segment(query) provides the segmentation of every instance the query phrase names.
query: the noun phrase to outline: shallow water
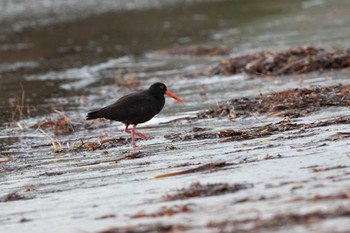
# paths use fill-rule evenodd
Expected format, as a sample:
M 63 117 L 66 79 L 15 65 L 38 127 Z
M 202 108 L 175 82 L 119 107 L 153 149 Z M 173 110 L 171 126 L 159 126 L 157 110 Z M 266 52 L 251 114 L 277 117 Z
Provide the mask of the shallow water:
M 68 9 L 67 15 L 56 19 L 44 11 L 33 11 L 34 17 L 26 24 L 23 18 L 20 25 L 13 23 L 19 17 L 20 5 L 7 15 L 1 26 L 6 31 L 1 38 L 0 55 L 0 92 L 1 110 L 0 155 L 10 156 L 13 161 L 5 162 L 6 157 L 0 157 L 0 232 L 18 232 L 24 229 L 28 232 L 97 232 L 114 227 L 133 227 L 140 232 L 140 227 L 162 224 L 186 225 L 186 232 L 231 232 L 235 230 L 249 232 L 256 223 L 255 217 L 262 221 L 290 214 L 325 213 L 321 221 L 295 223 L 285 222 L 286 227 L 266 224 L 260 231 L 279 232 L 326 232 L 333 231 L 346 232 L 350 227 L 346 214 L 326 214 L 341 209 L 349 210 L 349 139 L 334 140 L 340 132 L 350 132 L 349 124 L 340 124 L 308 129 L 282 132 L 268 137 L 249 140 L 225 142 L 219 138 L 182 141 L 171 141 L 163 136 L 182 133 L 191 135 L 195 127 L 203 128 L 205 132 L 217 132 L 222 129 L 244 130 L 281 121 L 280 117 L 254 115 L 232 121 L 225 118 L 194 120 L 196 112 L 212 107 L 233 98 L 258 96 L 291 88 L 335 85 L 339 83 L 350 84 L 349 69 L 293 76 L 253 78 L 243 74 L 226 77 L 193 77 L 188 75 L 203 70 L 219 61 L 224 57 L 165 56 L 156 50 L 180 45 L 215 44 L 226 45 L 233 48 L 231 56 L 269 49 L 281 49 L 308 44 L 324 47 L 336 46 L 348 49 L 350 36 L 348 11 L 350 4 L 345 1 L 269 1 L 250 3 L 243 1 L 202 1 L 180 4 L 170 0 L 171 7 L 157 5 L 157 1 L 150 1 L 148 6 L 131 6 L 130 10 L 108 1 L 99 8 L 91 2 L 72 6 L 59 5 L 57 12 Z M 115 161 L 131 151 L 129 138 L 123 131 L 123 125 L 119 123 L 98 122 L 88 126 L 84 119 L 88 111 L 110 103 L 135 89 L 142 89 L 159 80 L 165 82 L 170 90 L 185 100 L 186 106 L 167 98 L 165 109 L 156 117 L 138 128 L 152 137 L 150 141 L 137 141 L 141 152 L 138 158 Z M 205 184 L 226 183 L 252 185 L 248 189 L 219 195 L 172 201 L 163 200 L 164 195 L 175 193 L 178 189 L 187 188 L 194 182 Z M 29 127 L 46 119 L 55 119 L 65 114 L 76 127 L 76 132 L 65 135 L 55 135 L 52 130 L 44 129 L 44 133 Z M 296 123 L 309 123 L 349 115 L 349 108 L 333 107 L 323 109 L 310 115 L 291 120 Z M 172 207 L 176 205 L 189 205 L 191 211 L 170 216 L 132 218 L 140 211 L 147 213 L 157 212 L 161 207 Z M 194 168 L 203 164 L 225 162 L 228 166 L 185 175 L 154 179 L 157 175 Z M 92 151 L 82 148 L 75 150 L 82 142 L 97 142 L 103 139 L 120 137 L 126 140 Z M 117 71 L 126 79 L 136 78 L 142 84 L 137 88 L 127 88 L 114 85 Z M 24 110 L 22 118 L 9 103 L 16 104 L 16 98 L 20 100 L 24 89 L 25 100 L 21 105 L 29 106 L 30 112 Z M 210 228 L 210 224 L 243 219 L 241 223 Z M 50 139 L 60 144 L 63 152 L 54 154 Z M 71 15 L 70 11 L 80 12 L 90 9 L 88 15 Z M 43 15 L 45 20 L 38 22 L 36 17 Z M 14 200 L 9 200 L 9 194 L 16 194 Z
M 13 109 L 9 108 L 11 104 L 16 105 L 24 90 L 27 100 L 22 104 L 31 110 L 30 116 L 50 112 L 52 108 L 59 108 L 60 104 L 48 106 L 46 102 L 56 98 L 83 95 L 91 90 L 82 85 L 78 86 L 71 84 L 71 80 L 87 79 L 87 83 L 100 86 L 102 80 L 106 84 L 113 84 L 115 69 L 119 68 L 130 73 L 139 72 L 138 63 L 147 64 L 144 68 L 149 69 L 153 61 L 146 54 L 155 50 L 179 45 L 200 44 L 220 44 L 232 47 L 234 55 L 252 51 L 273 48 L 284 48 L 290 45 L 298 46 L 309 44 L 346 47 L 350 32 L 347 27 L 349 20 L 346 13 L 349 6 L 341 1 L 337 4 L 327 2 L 289 1 L 280 2 L 273 0 L 247 4 L 246 1 L 229 1 L 188 3 L 181 6 L 174 1 L 171 7 L 157 7 L 157 1 L 150 1 L 149 7 L 136 6 L 127 11 L 115 1 L 115 6 L 111 6 L 112 2 L 108 1 L 100 7 L 92 7 L 90 1 L 80 6 L 73 2 L 65 4 L 55 3 L 56 14 L 67 9 L 66 19 L 54 21 L 41 27 L 40 20 L 32 15 L 40 16 L 42 12 L 50 18 L 50 1 L 45 1 L 47 8 L 38 8 L 38 13 L 33 9 L 27 12 L 31 20 L 22 20 L 29 23 L 24 30 L 11 30 L 11 26 L 21 21 L 22 15 L 18 9 L 26 9 L 27 1 L 16 7 L 13 14 L 3 13 L 9 17 L 1 23 L 3 31 L 9 30 L 13 33 L 4 33 L 0 53 L 1 64 L 0 103 L 4 113 L 0 118 L 0 122 L 11 122 Z M 199 70 L 205 65 L 219 59 L 203 59 L 197 62 L 195 58 L 184 62 L 182 58 L 170 60 L 166 66 L 152 68 L 175 71 L 166 76 L 182 76 L 176 70 L 190 69 Z M 131 59 L 128 64 L 112 64 L 106 67 L 102 66 L 110 61 L 126 58 Z M 91 10 L 80 20 L 80 14 L 72 15 L 69 11 L 86 12 L 86 7 Z M 11 0 L 2 11 L 10 12 Z M 327 20 L 319 20 L 323 15 L 327 15 Z M 112 11 L 105 11 L 109 6 Z M 74 90 L 68 92 L 66 87 Z M 75 17 L 74 22 L 70 17 Z M 37 25 L 33 28 L 29 25 Z

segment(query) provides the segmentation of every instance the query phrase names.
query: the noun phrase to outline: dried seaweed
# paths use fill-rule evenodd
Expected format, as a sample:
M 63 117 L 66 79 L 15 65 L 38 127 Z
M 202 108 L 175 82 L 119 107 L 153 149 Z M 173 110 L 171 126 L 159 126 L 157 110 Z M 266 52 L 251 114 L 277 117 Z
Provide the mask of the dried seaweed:
M 18 192 L 13 192 L 8 194 L 7 194 L 1 197 L 0 198 L 0 203 L 2 202 L 6 202 L 22 200 L 32 199 L 33 197 L 26 195 L 21 194 Z
M 166 138 L 173 141 L 186 141 L 195 139 L 200 140 L 211 138 L 221 138 L 221 142 L 232 141 L 237 141 L 246 140 L 264 137 L 270 136 L 277 133 L 286 131 L 295 130 L 302 130 L 319 127 L 337 124 L 350 124 L 350 116 L 347 116 L 323 121 L 318 121 L 310 123 L 293 123 L 288 119 L 286 119 L 276 123 L 272 123 L 267 125 L 246 130 L 239 130 L 227 129 L 221 130 L 217 132 L 201 132 L 200 134 L 196 133 L 182 133 L 169 135 L 165 135 Z M 328 140 L 340 140 L 331 138 Z M 297 136 L 300 137 L 300 135 Z
M 233 105 L 237 116 L 248 116 L 254 113 L 263 114 L 272 114 L 281 116 L 296 117 L 300 117 L 320 109 L 321 107 L 340 106 L 348 107 L 350 104 L 350 85 L 344 85 L 340 84 L 336 86 L 307 88 L 288 90 L 257 97 L 258 98 L 245 98 L 233 99 L 215 108 L 200 112 L 197 115 L 198 119 L 220 117 L 230 117 Z
M 158 175 L 152 178 L 162 178 L 174 176 L 187 174 L 197 172 L 209 170 L 213 170 L 215 168 L 226 166 L 230 165 L 223 162 L 218 162 L 216 163 L 210 163 L 193 168 L 181 171 L 170 173 L 169 173 Z
M 109 215 L 105 215 L 98 217 L 96 217 L 95 220 L 101 220 L 110 218 L 114 218 L 118 217 L 114 214 L 107 214 Z
M 312 169 L 313 172 L 323 172 L 325 171 L 339 169 L 347 168 L 350 166 L 342 165 L 336 165 L 338 166 L 325 167 L 321 167 L 317 166 Z
M 311 201 L 314 202 L 324 201 L 337 200 L 346 200 L 350 199 L 350 191 L 348 190 L 346 191 L 341 192 L 334 194 L 323 195 L 321 194 L 314 194 L 310 197 L 295 197 L 290 199 L 289 201 L 292 202 Z
M 179 47 L 176 47 L 164 50 L 157 52 L 161 55 L 177 55 L 196 56 L 210 56 L 208 57 L 217 56 L 222 56 L 227 55 L 230 53 L 231 49 L 225 46 L 206 46 L 202 46 Z
M 142 157 L 142 152 L 138 151 L 135 152 L 127 153 L 123 155 L 123 157 L 115 159 L 105 160 L 101 161 L 97 161 L 89 163 L 84 163 L 77 166 L 81 167 L 90 166 L 99 164 L 108 163 L 118 163 L 120 161 L 125 160 L 134 159 Z
M 65 174 L 65 172 L 58 171 L 56 172 L 45 172 L 38 175 L 40 176 L 56 176 Z
M 127 142 L 127 140 L 125 138 L 121 137 L 117 138 L 115 138 L 100 140 L 96 142 L 92 142 L 80 145 L 81 149 L 83 147 L 90 151 L 92 151 L 98 149 L 105 149 L 114 145 L 115 146 L 122 144 L 126 144 Z
M 31 126 L 31 128 L 46 129 L 51 129 L 54 133 L 56 135 L 65 135 L 73 133 L 75 130 L 75 126 L 71 123 L 70 119 L 66 116 L 60 116 L 60 117 L 54 120 L 49 120 L 43 121 Z
M 319 48 L 308 46 L 297 48 L 292 48 L 285 51 L 263 51 L 258 53 L 241 56 L 223 60 L 216 66 L 208 71 L 206 74 L 210 76 L 217 75 L 223 75 L 227 76 L 239 73 L 245 73 L 255 75 L 273 76 L 286 75 L 294 75 L 316 71 L 321 71 L 331 69 L 338 69 L 345 68 L 350 66 L 350 49 L 346 50 L 335 48 L 329 51 Z
M 21 223 L 23 223 L 32 221 L 34 220 L 26 218 L 22 218 L 18 221 Z
M 245 184 L 236 183 L 238 184 L 220 183 L 216 183 L 203 185 L 198 182 L 196 182 L 191 184 L 188 188 L 184 188 L 176 191 L 175 193 L 171 194 L 166 194 L 163 196 L 163 200 L 167 201 L 178 200 L 182 200 L 190 198 L 199 197 L 203 197 L 219 195 L 230 193 L 234 193 L 235 192 L 253 187 L 253 184 Z
M 151 224 L 144 224 L 132 225 L 128 225 L 125 227 L 116 227 L 101 231 L 98 233 L 155 233 L 153 232 L 162 233 L 181 233 L 185 231 L 188 227 L 178 224 L 168 224 L 155 223 Z
M 310 212 L 305 214 L 299 213 L 283 213 L 273 216 L 272 218 L 264 219 L 260 217 L 253 218 L 240 220 L 227 220 L 219 222 L 209 222 L 207 225 L 208 228 L 215 228 L 219 230 L 219 232 L 226 232 L 225 229 L 230 229 L 230 232 L 258 232 L 262 231 L 267 232 L 278 229 L 281 227 L 284 229 L 288 229 L 288 226 L 307 224 L 318 222 L 327 219 L 341 217 L 350 217 L 350 210 L 347 208 L 343 208 L 342 207 L 332 210 L 321 210 Z
M 7 155 L 1 155 L 0 153 L 0 164 L 6 164 L 7 163 L 15 160 L 16 159 Z
M 186 204 L 188 205 L 176 205 L 169 207 L 164 206 L 159 209 L 158 211 L 151 213 L 145 213 L 144 211 L 140 211 L 137 213 L 129 217 L 134 218 L 153 218 L 167 216 L 172 216 L 176 214 L 192 212 L 192 210 L 189 206 L 191 205 Z

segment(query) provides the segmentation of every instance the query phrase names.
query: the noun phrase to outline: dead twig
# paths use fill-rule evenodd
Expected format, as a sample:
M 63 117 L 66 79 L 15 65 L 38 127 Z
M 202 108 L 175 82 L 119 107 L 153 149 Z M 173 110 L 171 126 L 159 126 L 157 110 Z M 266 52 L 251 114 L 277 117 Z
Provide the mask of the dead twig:
M 163 174 L 155 176 L 152 178 L 159 179 L 157 178 L 162 178 L 174 176 L 187 174 L 197 172 L 208 170 L 211 170 L 215 168 L 226 166 L 230 165 L 225 163 L 227 162 L 218 162 L 216 163 L 210 163 L 196 167 L 197 168 L 187 169 L 187 170 L 170 173 Z

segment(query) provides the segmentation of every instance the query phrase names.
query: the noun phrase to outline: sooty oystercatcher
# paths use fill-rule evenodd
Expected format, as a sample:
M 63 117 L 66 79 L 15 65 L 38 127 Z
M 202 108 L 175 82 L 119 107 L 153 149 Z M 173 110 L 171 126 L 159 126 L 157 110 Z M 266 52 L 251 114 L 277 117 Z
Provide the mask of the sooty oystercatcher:
M 134 150 L 136 148 L 135 135 L 145 140 L 150 139 L 145 135 L 135 131 L 137 125 L 148 121 L 151 119 L 161 111 L 165 103 L 165 99 L 164 96 L 165 94 L 173 98 L 181 103 L 184 103 L 184 101 L 168 90 L 165 84 L 158 82 L 151 85 L 148 90 L 143 91 L 130 94 L 122 97 L 112 104 L 95 111 L 87 113 L 87 120 L 99 118 L 103 118 L 116 121 L 119 121 L 125 124 L 125 132 L 131 134 L 132 138 L 132 146 Z M 134 125 L 131 131 L 127 128 L 130 124 Z

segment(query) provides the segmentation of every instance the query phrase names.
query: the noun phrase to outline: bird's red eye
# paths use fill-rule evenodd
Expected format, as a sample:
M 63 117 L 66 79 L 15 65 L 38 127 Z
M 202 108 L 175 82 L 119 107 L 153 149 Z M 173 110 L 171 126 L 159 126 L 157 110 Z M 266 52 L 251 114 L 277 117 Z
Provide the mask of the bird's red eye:
M 164 85 L 162 85 L 161 84 L 160 89 L 164 89 Z

